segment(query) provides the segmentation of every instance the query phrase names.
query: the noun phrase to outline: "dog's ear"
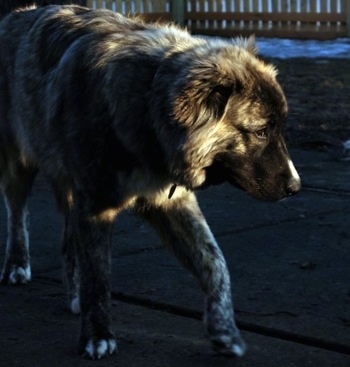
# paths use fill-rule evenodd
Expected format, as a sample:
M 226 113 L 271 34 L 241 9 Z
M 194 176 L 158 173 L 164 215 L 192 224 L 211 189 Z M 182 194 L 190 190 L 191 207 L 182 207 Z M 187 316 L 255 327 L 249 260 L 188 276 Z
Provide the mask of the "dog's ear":
M 210 80 L 196 80 L 196 82 L 182 90 L 181 97 L 177 99 L 175 110 L 175 115 L 179 120 L 184 122 L 188 125 L 201 124 L 211 121 L 221 119 L 225 111 L 226 106 L 229 99 L 233 94 L 240 93 L 243 88 L 243 84 L 237 80 L 220 80 L 219 76 L 216 78 L 210 78 Z
M 241 92 L 243 88 L 243 84 L 238 80 L 235 81 L 230 81 L 229 83 L 225 83 L 219 84 L 213 87 L 210 92 L 206 100 L 206 105 L 209 110 L 213 113 L 213 118 L 220 119 L 224 113 L 228 100 L 232 94 Z
M 256 56 L 258 53 L 258 47 L 256 46 L 256 42 L 255 37 L 256 36 L 252 35 L 248 38 L 238 37 L 234 39 L 233 40 L 234 44 L 235 44 L 245 49 L 254 56 Z

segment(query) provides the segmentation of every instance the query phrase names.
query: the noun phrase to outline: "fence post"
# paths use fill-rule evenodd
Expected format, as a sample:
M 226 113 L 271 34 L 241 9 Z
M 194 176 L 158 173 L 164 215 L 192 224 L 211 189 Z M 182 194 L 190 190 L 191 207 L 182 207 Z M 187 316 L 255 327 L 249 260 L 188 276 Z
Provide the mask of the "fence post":
M 171 3 L 171 11 L 174 21 L 179 24 L 182 25 L 184 24 L 185 14 L 185 5 L 187 0 L 171 0 L 170 5 Z

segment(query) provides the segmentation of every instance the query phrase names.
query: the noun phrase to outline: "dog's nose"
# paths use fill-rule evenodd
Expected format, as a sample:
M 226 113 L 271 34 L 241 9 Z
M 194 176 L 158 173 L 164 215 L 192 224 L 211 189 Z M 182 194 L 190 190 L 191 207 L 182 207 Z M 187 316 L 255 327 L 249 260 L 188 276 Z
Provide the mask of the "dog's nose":
M 286 192 L 287 190 L 287 194 L 291 196 L 297 194 L 301 189 L 301 182 L 300 177 L 292 161 L 289 158 L 288 163 L 290 171 L 289 182 L 288 181 Z
M 295 177 L 291 178 L 289 182 L 287 187 L 287 191 L 288 195 L 292 196 L 293 195 L 297 194 L 301 189 L 301 183 L 300 178 L 293 178 Z

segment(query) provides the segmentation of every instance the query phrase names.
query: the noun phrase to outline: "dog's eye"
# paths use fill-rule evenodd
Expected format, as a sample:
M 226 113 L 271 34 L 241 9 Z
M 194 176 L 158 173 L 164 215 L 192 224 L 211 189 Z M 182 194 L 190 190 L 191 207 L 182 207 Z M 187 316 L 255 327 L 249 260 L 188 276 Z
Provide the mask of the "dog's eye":
M 268 138 L 267 129 L 268 128 L 264 128 L 264 129 L 259 130 L 255 132 L 255 135 L 260 139 L 266 139 Z

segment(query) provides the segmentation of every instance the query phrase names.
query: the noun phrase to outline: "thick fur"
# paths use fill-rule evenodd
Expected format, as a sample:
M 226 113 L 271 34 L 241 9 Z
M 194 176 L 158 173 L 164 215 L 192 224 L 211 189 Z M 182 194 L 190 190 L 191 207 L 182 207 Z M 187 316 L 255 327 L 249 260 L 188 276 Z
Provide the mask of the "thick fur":
M 223 256 L 199 208 L 193 190 L 227 181 L 262 200 L 279 200 L 300 190 L 300 179 L 288 155 L 282 135 L 287 109 L 285 97 L 276 79 L 276 69 L 257 58 L 253 40 L 228 40 L 195 38 L 175 26 L 147 25 L 138 19 L 128 19 L 109 11 L 88 9 L 75 6 L 49 6 L 44 8 L 19 11 L 8 16 L 0 24 L 0 151 L 1 184 L 9 214 L 9 232 L 6 257 L 2 277 L 3 283 L 20 284 L 31 280 L 26 219 L 26 200 L 38 168 L 44 171 L 52 183 L 59 206 L 65 217 L 63 245 L 68 292 L 73 312 L 81 312 L 80 352 L 92 358 L 101 358 L 116 351 L 116 343 L 112 329 L 110 311 L 110 262 L 111 228 L 116 215 L 125 208 L 132 207 L 156 228 L 166 245 L 198 279 L 206 297 L 206 325 L 214 348 L 224 354 L 241 356 L 246 349 L 234 321 L 229 273 Z
M 35 3 L 38 6 L 43 6 L 51 4 L 73 4 L 71 3 L 78 4 L 84 6 L 88 5 L 87 4 L 87 0 L 1 0 L 0 5 L 0 17 L 2 17 L 8 14 L 12 11 L 18 8 L 22 8 L 27 6 L 31 6 Z

